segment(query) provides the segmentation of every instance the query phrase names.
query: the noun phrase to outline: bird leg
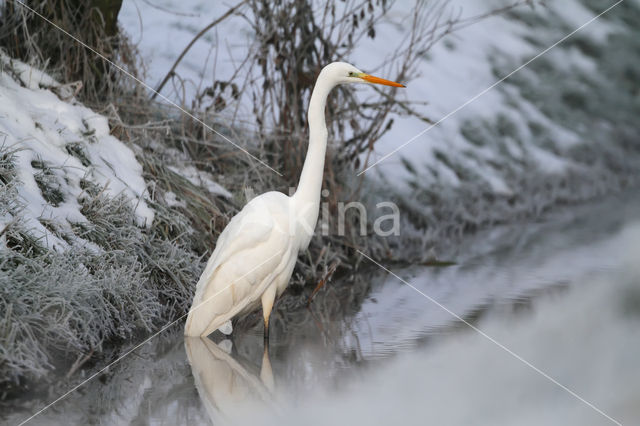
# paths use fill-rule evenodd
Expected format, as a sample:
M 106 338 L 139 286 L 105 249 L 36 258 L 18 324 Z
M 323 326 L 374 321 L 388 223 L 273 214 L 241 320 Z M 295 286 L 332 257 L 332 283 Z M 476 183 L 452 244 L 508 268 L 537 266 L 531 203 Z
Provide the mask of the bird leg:
M 269 337 L 269 321 L 272 308 L 275 300 L 276 290 L 275 285 L 267 289 L 263 294 L 261 299 L 262 303 L 264 323 L 264 338 L 265 346 L 268 345 Z
M 269 336 L 269 316 L 265 316 L 264 319 L 264 339 L 265 347 L 268 346 Z
M 270 392 L 273 392 L 275 387 L 274 384 L 274 379 L 271 365 L 270 361 L 268 345 L 265 345 L 263 353 L 263 357 L 262 362 L 260 374 L 260 379 Z

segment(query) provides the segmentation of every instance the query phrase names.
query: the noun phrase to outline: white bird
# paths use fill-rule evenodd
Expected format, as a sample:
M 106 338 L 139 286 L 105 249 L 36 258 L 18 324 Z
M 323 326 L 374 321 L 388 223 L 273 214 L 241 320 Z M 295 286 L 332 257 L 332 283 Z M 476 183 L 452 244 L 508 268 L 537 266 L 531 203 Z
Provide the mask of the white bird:
M 215 248 L 199 280 L 185 327 L 185 336 L 206 336 L 218 329 L 225 334 L 232 333 L 231 318 L 254 311 L 261 305 L 263 312 L 265 341 L 268 340 L 269 318 L 276 297 L 284 291 L 290 279 L 299 253 L 308 247 L 318 218 L 327 140 L 327 131 L 324 112 L 329 92 L 339 84 L 359 83 L 371 83 L 399 87 L 404 85 L 366 74 L 348 63 L 334 62 L 324 67 L 318 77 L 310 100 L 308 112 L 309 132 L 309 145 L 297 190 L 291 197 L 273 190 L 252 199 L 229 223 L 220 235 Z

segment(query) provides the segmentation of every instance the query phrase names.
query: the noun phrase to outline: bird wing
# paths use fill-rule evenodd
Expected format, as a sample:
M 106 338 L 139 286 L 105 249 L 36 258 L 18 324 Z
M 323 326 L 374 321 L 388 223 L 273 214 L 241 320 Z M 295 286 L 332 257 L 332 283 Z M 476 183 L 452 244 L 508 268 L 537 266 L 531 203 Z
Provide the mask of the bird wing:
M 238 314 L 259 301 L 261 295 L 277 275 L 281 273 L 293 247 L 291 235 L 287 231 L 288 207 L 289 197 L 281 193 L 274 192 L 264 194 L 251 200 L 229 223 L 220 236 L 215 249 L 197 285 L 192 307 L 188 317 L 185 332 L 189 335 L 199 335 L 206 329 L 213 331 Z
M 276 225 L 272 212 L 274 204 L 279 204 L 284 201 L 288 202 L 289 197 L 276 191 L 263 194 L 253 199 L 237 214 L 230 221 L 218 238 L 215 249 L 207 263 L 200 280 L 209 279 L 218 266 L 236 254 L 248 248 L 253 247 L 269 238 Z

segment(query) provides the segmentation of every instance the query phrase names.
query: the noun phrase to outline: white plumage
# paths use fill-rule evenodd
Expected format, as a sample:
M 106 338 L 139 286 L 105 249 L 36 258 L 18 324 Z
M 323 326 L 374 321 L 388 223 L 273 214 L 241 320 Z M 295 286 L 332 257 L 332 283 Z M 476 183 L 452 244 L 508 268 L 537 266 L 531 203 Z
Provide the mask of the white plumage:
M 218 238 L 216 247 L 197 285 L 193 305 L 188 317 L 185 334 L 196 336 L 207 335 L 226 324 L 226 330 L 220 331 L 231 333 L 231 328 L 229 322 L 234 316 L 252 311 L 259 307 L 262 301 L 269 310 L 276 296 L 283 292 L 289 280 L 300 248 L 296 243 L 295 234 L 290 232 L 289 213 L 290 197 L 278 192 L 268 192 L 251 200 L 230 222 Z
M 365 74 L 350 64 L 335 62 L 324 67 L 316 82 L 309 106 L 308 115 L 310 135 L 309 146 L 298 187 L 294 195 L 290 196 L 277 192 L 268 192 L 253 199 L 232 219 L 220 235 L 213 253 L 197 285 L 193 303 L 186 322 L 185 335 L 194 336 L 205 336 L 219 329 L 227 335 L 232 331 L 231 319 L 240 314 L 248 313 L 262 306 L 265 326 L 265 339 L 268 335 L 269 316 L 275 299 L 285 290 L 294 268 L 299 251 L 308 248 L 318 217 L 327 139 L 324 111 L 328 94 L 338 84 L 361 82 L 384 84 L 398 87 L 402 85 Z

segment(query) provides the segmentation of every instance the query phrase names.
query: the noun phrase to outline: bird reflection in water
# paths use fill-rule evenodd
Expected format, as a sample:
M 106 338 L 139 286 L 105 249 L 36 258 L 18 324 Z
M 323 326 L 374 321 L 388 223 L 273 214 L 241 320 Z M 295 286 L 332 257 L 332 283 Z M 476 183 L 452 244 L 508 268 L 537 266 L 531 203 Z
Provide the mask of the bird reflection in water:
M 206 337 L 185 337 L 185 347 L 197 390 L 203 405 L 213 424 L 241 424 L 238 422 L 250 420 L 247 417 L 263 409 L 273 410 L 274 379 L 269 357 L 268 346 L 265 345 L 259 374 L 251 373 L 252 367 L 235 359 L 223 345 L 230 342 L 226 340 L 219 344 Z

